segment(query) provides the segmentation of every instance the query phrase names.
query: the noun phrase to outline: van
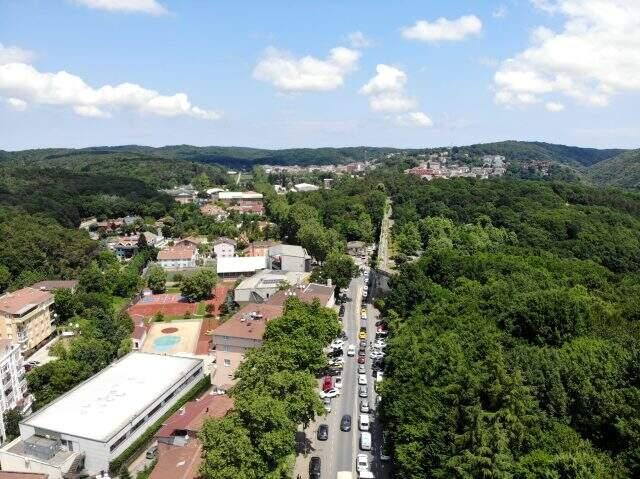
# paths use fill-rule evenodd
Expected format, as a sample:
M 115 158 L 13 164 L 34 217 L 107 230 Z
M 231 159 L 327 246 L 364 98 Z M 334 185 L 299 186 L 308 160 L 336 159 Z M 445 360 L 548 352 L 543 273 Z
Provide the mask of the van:
M 368 432 L 361 432 L 360 435 L 360 449 L 366 451 L 372 450 L 371 449 L 371 434 Z
M 368 414 L 361 414 L 359 420 L 359 429 L 362 431 L 369 431 L 370 427 L 370 418 Z

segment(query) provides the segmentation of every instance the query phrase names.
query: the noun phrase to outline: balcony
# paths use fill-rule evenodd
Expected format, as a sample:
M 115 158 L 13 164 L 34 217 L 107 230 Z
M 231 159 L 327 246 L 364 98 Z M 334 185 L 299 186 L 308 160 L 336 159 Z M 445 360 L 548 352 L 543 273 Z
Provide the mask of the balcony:
M 27 342 L 28 342 L 28 338 L 29 339 L 27 334 L 22 332 L 18 332 L 17 339 L 18 339 L 18 343 L 22 345 Z

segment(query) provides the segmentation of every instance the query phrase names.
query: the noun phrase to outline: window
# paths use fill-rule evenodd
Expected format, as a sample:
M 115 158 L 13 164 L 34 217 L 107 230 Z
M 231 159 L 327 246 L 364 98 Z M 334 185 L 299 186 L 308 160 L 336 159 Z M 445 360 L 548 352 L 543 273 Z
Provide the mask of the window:
M 230 346 L 228 345 L 224 345 L 223 349 L 225 353 L 226 352 L 230 352 Z
M 231 366 L 231 360 L 229 359 L 224 359 L 224 366 L 229 367 Z

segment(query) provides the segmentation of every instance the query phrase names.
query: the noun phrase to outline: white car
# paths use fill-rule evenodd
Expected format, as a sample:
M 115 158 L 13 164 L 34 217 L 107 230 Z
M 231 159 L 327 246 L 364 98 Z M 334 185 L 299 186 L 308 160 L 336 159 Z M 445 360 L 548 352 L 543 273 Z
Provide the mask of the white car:
M 367 378 L 366 374 L 359 374 L 358 379 L 358 384 L 361 385 L 366 385 L 367 383 Z
M 368 458 L 366 454 L 358 454 L 356 463 L 357 467 L 357 472 L 359 472 L 368 471 L 369 467 Z
M 359 364 L 358 367 L 358 374 L 365 374 L 366 372 L 366 366 L 363 364 Z
M 327 413 L 330 413 L 332 408 L 331 407 L 331 399 L 327 397 L 328 398 L 324 398 L 323 402 L 324 404 L 324 408 Z
M 336 339 L 331 343 L 330 347 L 334 349 L 340 349 L 344 347 L 344 341 L 340 339 Z
M 352 344 L 348 346 L 347 355 L 353 357 L 351 356 L 355 356 L 355 349 L 356 351 L 355 345 Z
M 384 354 L 383 352 L 375 350 L 373 350 L 370 355 L 370 358 L 375 360 L 378 359 L 383 359 L 385 355 Z
M 337 388 L 342 388 L 342 377 L 338 376 L 334 378 L 334 387 Z
M 320 391 L 319 393 L 320 397 L 324 399 L 328 398 L 332 398 L 336 397 L 340 394 L 340 390 L 334 387 L 326 391 Z
M 344 364 L 345 361 L 343 357 L 339 357 L 332 359 L 330 362 L 330 364 L 334 365 L 339 364 Z
M 373 344 L 373 347 L 377 349 L 383 349 L 387 347 L 387 345 L 386 341 L 378 339 L 379 340 L 375 340 Z

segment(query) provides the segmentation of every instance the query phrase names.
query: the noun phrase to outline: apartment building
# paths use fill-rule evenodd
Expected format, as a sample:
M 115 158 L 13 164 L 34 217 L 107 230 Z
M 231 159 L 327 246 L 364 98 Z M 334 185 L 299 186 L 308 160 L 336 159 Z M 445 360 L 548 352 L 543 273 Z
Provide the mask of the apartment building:
M 32 398 L 28 392 L 26 379 L 20 347 L 5 338 L 0 341 L 0 380 L 1 384 L 0 395 L 0 436 L 3 443 L 7 437 L 4 421 L 4 413 L 9 410 L 17 409 L 25 415 L 31 412 Z
M 51 307 L 54 301 L 54 296 L 48 291 L 27 287 L 11 293 L 7 293 L 0 297 L 0 339 L 8 339 L 20 345 L 22 351 L 27 351 L 35 348 L 54 333 L 54 317 L 51 312 Z

